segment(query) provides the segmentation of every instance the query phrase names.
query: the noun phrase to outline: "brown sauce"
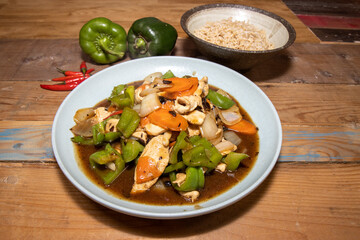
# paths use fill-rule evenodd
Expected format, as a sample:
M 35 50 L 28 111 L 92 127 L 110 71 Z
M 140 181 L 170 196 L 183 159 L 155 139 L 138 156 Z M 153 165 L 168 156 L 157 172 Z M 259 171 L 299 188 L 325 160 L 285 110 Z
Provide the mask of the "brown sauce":
M 75 145 L 77 159 L 80 167 L 86 175 L 88 177 L 101 188 L 102 188 L 119 198 L 131 201 L 148 204 L 157 205 L 176 205 L 193 204 L 184 198 L 170 185 L 168 176 L 160 177 L 157 184 L 153 186 L 147 191 L 143 193 L 135 195 L 129 195 L 134 181 L 134 175 L 135 165 L 130 163 L 130 164 L 110 186 L 105 186 L 101 180 L 90 167 L 88 158 L 91 154 L 101 149 L 93 146 L 87 146 Z M 259 141 L 258 134 L 251 136 L 242 135 L 238 134 L 242 141 L 238 147 L 238 152 L 243 152 L 249 155 L 249 158 L 242 160 L 242 161 L 237 171 L 221 173 L 216 171 L 206 175 L 205 182 L 205 187 L 199 191 L 200 195 L 198 199 L 195 203 L 196 204 L 214 197 L 224 192 L 232 187 L 242 180 L 251 170 L 257 158 L 259 147 Z M 244 118 L 249 121 L 252 122 L 250 117 L 242 107 L 237 103 Z

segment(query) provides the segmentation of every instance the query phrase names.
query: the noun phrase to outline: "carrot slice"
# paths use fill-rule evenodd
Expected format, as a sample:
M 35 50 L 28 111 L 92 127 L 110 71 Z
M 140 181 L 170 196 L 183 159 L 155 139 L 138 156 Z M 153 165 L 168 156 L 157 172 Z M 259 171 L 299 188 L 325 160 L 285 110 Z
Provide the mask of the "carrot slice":
M 194 83 L 196 84 L 192 85 L 190 89 L 178 92 L 173 92 L 171 93 L 165 92 L 164 97 L 170 99 L 176 99 L 178 97 L 187 96 L 191 95 L 197 90 L 198 84 L 199 83 Z
M 148 117 L 142 117 L 140 120 L 140 125 L 143 129 L 145 126 L 146 125 L 149 123 L 150 123 L 150 121 Z
M 136 183 L 140 184 L 143 183 L 147 182 L 154 179 L 158 177 L 163 173 L 157 169 L 155 160 L 152 158 L 148 156 L 143 156 L 139 158 L 138 161 L 136 168 Z
M 234 131 L 238 132 L 242 134 L 251 135 L 256 134 L 257 130 L 256 126 L 251 123 L 248 121 L 244 119 L 241 120 L 241 121 L 233 125 L 226 125 L 227 128 Z
M 154 111 L 147 116 L 149 118 L 150 122 L 154 124 L 163 128 L 172 130 L 173 131 L 183 131 L 187 129 L 188 128 L 188 124 L 186 119 L 179 114 L 175 114 L 177 113 L 161 108 Z
M 172 87 L 167 88 L 163 88 L 162 90 L 168 93 L 171 93 L 184 91 L 190 89 L 193 85 L 198 84 L 198 78 L 194 77 L 186 78 L 173 77 L 165 80 L 173 82 L 172 83 Z
M 162 108 L 168 110 L 169 111 L 173 110 L 174 104 L 174 102 L 172 101 L 166 101 L 166 102 L 162 104 Z

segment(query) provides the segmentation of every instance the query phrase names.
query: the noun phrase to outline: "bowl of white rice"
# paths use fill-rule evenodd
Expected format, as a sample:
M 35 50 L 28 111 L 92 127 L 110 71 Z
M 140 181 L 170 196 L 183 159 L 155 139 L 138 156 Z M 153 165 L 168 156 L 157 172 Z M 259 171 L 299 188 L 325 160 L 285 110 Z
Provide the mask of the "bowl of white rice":
M 247 70 L 258 64 L 263 64 L 272 57 L 293 44 L 297 35 L 291 24 L 279 16 L 261 9 L 242 5 L 220 3 L 214 4 L 202 5 L 191 9 L 184 13 L 181 19 L 181 25 L 183 29 L 194 42 L 198 48 L 199 52 L 210 60 L 214 61 L 238 71 Z

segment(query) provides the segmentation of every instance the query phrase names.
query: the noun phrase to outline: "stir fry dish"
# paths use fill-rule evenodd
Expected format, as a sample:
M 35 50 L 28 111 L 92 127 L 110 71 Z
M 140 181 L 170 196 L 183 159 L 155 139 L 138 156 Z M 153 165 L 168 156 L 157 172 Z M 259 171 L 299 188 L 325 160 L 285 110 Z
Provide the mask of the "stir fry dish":
M 140 82 L 119 85 L 114 87 L 109 97 L 93 107 L 78 110 L 74 117 L 75 125 L 70 129 L 74 135 L 71 139 L 79 149 L 81 160 L 89 173 L 105 188 L 117 189 L 121 197 L 145 202 L 150 201 L 152 195 L 161 195 L 164 202 L 168 201 L 174 203 L 183 201 L 189 203 L 197 202 L 204 198 L 209 198 L 217 194 L 207 189 L 220 189 L 228 187 L 241 179 L 240 173 L 244 175 L 256 159 L 258 152 L 258 130 L 247 114 L 236 101 L 225 91 L 209 86 L 207 77 L 198 78 L 193 76 L 175 76 L 170 69 L 167 73 L 156 72 L 149 75 Z M 177 201 L 170 200 L 175 197 Z

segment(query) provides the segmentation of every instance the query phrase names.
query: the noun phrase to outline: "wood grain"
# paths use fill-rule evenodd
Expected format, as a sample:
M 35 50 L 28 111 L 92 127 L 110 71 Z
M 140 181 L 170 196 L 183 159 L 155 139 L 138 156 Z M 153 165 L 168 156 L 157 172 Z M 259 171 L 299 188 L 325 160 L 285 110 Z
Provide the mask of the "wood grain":
M 57 39 L 68 38 L 77 39 L 79 31 L 84 24 L 92 18 L 101 16 L 106 17 L 119 24 L 127 31 L 135 20 L 144 17 L 155 16 L 162 20 L 171 24 L 177 29 L 179 37 L 183 38 L 187 37 L 180 25 L 181 16 L 188 10 L 196 6 L 205 4 L 216 3 L 220 1 L 204 0 L 195 2 L 186 0 L 177 2 L 169 0 L 142 0 L 136 1 L 114 0 L 92 1 L 83 2 L 78 0 L 64 1 L 56 0 L 52 1 L 42 0 L 31 1 L 23 0 L 9 0 L 2 3 L 0 9 L 0 38 L 5 39 L 30 39 L 34 38 L 41 39 Z M 281 0 L 273 0 L 269 1 L 263 0 L 241 0 L 235 2 L 239 4 L 257 7 L 275 13 L 289 21 L 294 27 L 298 33 L 297 42 L 320 42 L 315 36 L 287 7 Z M 234 1 L 224 0 L 219 2 L 230 3 L 234 3 Z
M 78 70 L 80 62 L 84 60 L 98 71 L 110 66 L 95 64 L 81 52 L 78 42 L 78 33 L 82 25 L 93 17 L 104 16 L 120 24 L 127 30 L 135 19 L 148 16 L 156 16 L 176 27 L 179 37 L 172 55 L 203 58 L 192 41 L 188 39 L 180 24 L 181 15 L 191 7 L 216 2 L 212 0 L 185 0 L 178 2 L 167 0 L 142 0 L 136 1 L 114 0 L 94 1 L 0 0 L 0 210 L 0 239 L 158 239 L 162 238 L 193 239 L 330 239 L 357 239 L 360 235 L 360 99 L 360 47 L 355 44 L 319 44 L 320 40 L 311 32 L 281 0 L 254 0 L 220 1 L 257 7 L 275 13 L 289 21 L 296 28 L 297 36 L 296 43 L 271 60 L 242 73 L 262 89 L 274 104 L 282 121 L 283 143 L 278 162 L 269 176 L 256 190 L 240 201 L 218 212 L 195 218 L 168 221 L 141 219 L 112 211 L 92 201 L 73 186 L 58 167 L 52 151 L 51 140 L 51 127 L 57 109 L 69 92 L 54 92 L 43 90 L 38 85 L 58 76 L 56 67 L 71 70 Z M 345 0 L 336 0 L 333 5 L 323 5 L 330 12 L 347 10 L 349 14 L 355 13 L 357 8 L 335 8 L 344 5 Z M 285 0 L 314 11 L 321 8 L 311 8 L 308 1 Z M 318 7 L 326 0 L 315 0 Z M 128 56 L 115 64 L 131 60 Z
M 102 239 L 106 238 L 127 239 L 174 238 L 187 239 L 257 239 L 357 239 L 360 233 L 360 201 L 356 192 L 360 191 L 360 166 L 356 164 L 291 164 L 285 163 L 277 164 L 275 169 L 260 187 L 248 196 L 233 205 L 217 212 L 205 216 L 181 220 L 173 220 L 169 221 L 140 219 L 111 211 L 99 205 L 86 197 L 71 185 L 58 168 L 53 164 L 40 165 L 28 164 L 14 164 L 0 163 L 0 191 L 5 198 L 0 198 L 0 230 L 3 239 Z
M 276 56 L 272 59 L 257 66 L 247 72 L 241 72 L 247 77 L 255 82 L 317 83 L 325 83 L 360 84 L 360 49 L 357 45 L 343 45 L 323 44 L 303 43 L 293 45 L 285 51 Z M 20 39 L 14 40 L 0 40 L 0 48 L 4 50 L 0 52 L 0 81 L 7 80 L 16 81 L 40 80 L 44 81 L 61 75 L 56 71 L 56 67 L 64 69 L 78 71 L 81 60 L 86 60 L 89 66 L 95 68 L 97 72 L 109 66 L 110 65 L 98 65 L 93 63 L 87 56 L 83 55 L 77 41 L 73 39 L 47 39 L 25 40 Z M 179 39 L 172 54 L 174 55 L 207 59 L 198 52 L 194 43 L 188 39 Z M 113 64 L 114 65 L 130 60 L 131 58 L 127 57 Z

